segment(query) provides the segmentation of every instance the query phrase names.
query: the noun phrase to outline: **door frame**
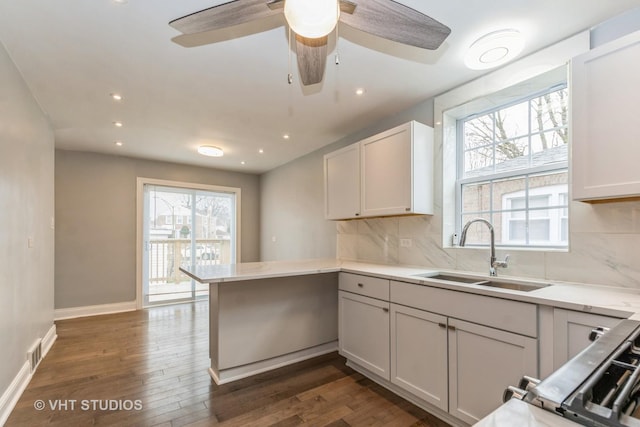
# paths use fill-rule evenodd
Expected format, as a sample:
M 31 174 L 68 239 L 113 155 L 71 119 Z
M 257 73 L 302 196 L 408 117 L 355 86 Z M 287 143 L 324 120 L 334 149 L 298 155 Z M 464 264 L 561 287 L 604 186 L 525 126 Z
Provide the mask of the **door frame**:
M 236 240 L 235 244 L 236 252 L 236 264 L 241 262 L 241 188 L 175 181 L 141 177 L 137 177 L 136 206 L 136 305 L 136 309 L 143 309 L 143 264 L 144 224 L 144 185 L 155 185 L 169 187 L 208 191 L 212 192 L 231 193 L 235 195 L 236 203 L 235 209 L 236 213 Z

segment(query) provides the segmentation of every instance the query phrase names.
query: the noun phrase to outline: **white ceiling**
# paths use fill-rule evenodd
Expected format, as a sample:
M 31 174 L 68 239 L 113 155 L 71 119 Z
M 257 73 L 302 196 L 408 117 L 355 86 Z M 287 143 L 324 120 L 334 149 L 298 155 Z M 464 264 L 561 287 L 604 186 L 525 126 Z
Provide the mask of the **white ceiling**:
M 343 26 L 339 29 L 340 66 L 334 66 L 335 36 L 331 42 L 324 82 L 304 89 L 298 81 L 294 54 L 292 53 L 294 84 L 287 84 L 288 62 L 287 34 L 284 27 L 207 46 L 183 48 L 170 40 L 180 34 L 167 25 L 170 20 L 225 2 L 218 0 L 132 0 L 122 5 L 110 0 L 0 0 L 0 39 L 55 128 L 56 148 L 109 153 L 257 173 L 267 171 L 355 132 L 379 120 L 486 73 L 465 69 L 462 58 L 468 46 L 480 36 L 501 28 L 516 28 L 526 37 L 524 56 L 640 5 L 640 0 L 422 0 L 399 0 L 449 26 L 453 32 L 438 51 L 424 51 L 377 40 Z M 223 158 L 206 158 L 195 153 L 199 144 L 218 145 L 226 151 Z M 121 93 L 125 100 L 115 103 L 108 95 L 114 92 Z M 355 96 L 356 87 L 366 89 L 364 96 Z M 112 122 L 121 120 L 125 126 L 116 129 Z M 125 143 L 121 148 L 113 144 L 116 139 Z M 292 135 L 288 141 L 281 138 L 284 133 Z

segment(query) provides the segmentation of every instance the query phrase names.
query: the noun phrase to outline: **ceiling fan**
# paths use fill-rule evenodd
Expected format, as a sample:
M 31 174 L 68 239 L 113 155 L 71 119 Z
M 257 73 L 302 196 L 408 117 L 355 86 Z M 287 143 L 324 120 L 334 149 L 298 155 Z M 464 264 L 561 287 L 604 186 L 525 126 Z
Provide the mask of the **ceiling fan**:
M 451 32 L 450 28 L 424 14 L 393 0 L 358 0 L 354 2 L 347 0 L 234 0 L 171 21 L 169 25 L 184 34 L 173 39 L 177 43 L 187 47 L 218 42 L 236 37 L 275 28 L 283 24 L 282 15 L 295 35 L 297 60 L 300 77 L 303 85 L 313 85 L 322 81 L 326 64 L 328 36 L 334 29 L 339 21 L 355 29 L 386 39 L 403 44 L 431 50 L 437 49 Z

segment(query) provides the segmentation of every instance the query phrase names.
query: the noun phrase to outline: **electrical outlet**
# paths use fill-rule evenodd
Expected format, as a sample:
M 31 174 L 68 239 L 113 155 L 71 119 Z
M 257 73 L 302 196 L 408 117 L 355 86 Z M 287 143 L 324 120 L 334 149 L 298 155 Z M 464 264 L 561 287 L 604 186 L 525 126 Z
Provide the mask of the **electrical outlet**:
M 406 238 L 402 239 L 400 239 L 400 246 L 405 248 L 412 247 L 412 239 Z

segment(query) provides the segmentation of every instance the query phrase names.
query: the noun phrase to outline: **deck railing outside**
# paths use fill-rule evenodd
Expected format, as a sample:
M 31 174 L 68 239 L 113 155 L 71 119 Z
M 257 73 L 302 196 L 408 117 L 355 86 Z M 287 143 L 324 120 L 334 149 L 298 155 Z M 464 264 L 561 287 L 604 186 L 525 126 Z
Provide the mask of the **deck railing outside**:
M 188 277 L 179 271 L 179 266 L 186 262 L 189 263 L 192 261 L 192 247 L 190 239 L 155 239 L 149 241 L 149 284 L 162 283 L 179 283 L 189 279 Z M 195 262 L 200 265 L 226 264 L 230 262 L 230 255 L 231 249 L 230 240 L 222 239 L 196 239 L 195 246 Z

